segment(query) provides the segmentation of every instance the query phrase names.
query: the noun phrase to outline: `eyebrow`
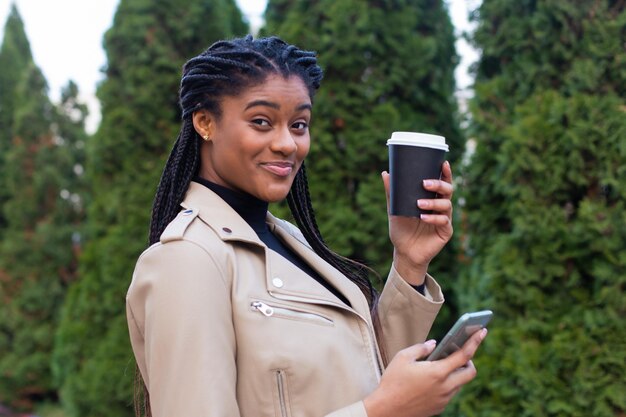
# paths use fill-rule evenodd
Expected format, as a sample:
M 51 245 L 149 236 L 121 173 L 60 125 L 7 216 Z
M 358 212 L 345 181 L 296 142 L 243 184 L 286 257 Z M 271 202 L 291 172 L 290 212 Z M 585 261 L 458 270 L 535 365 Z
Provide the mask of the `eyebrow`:
M 245 110 L 257 106 L 264 106 L 272 108 L 278 110 L 280 110 L 280 105 L 276 103 L 271 102 L 264 100 L 254 100 L 246 105 Z M 296 109 L 296 111 L 308 110 L 312 110 L 312 105 L 308 103 L 307 103 L 299 105 Z

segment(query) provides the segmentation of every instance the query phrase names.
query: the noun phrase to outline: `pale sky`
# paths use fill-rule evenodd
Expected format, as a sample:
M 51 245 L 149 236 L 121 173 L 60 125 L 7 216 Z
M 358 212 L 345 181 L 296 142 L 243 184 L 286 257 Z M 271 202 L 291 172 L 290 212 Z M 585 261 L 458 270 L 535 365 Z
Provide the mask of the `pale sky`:
M 61 88 L 71 79 L 78 84 L 82 99 L 89 106 L 91 115 L 87 122 L 88 131 L 94 132 L 100 120 L 98 103 L 95 94 L 97 83 L 103 78 L 100 70 L 105 64 L 105 55 L 102 49 L 102 39 L 104 32 L 110 27 L 119 0 L 0 0 L 0 37 L 1 39 L 11 3 L 15 3 L 24 22 L 26 34 L 30 43 L 35 62 L 41 69 L 48 82 L 52 99 L 58 100 Z M 468 66 L 477 59 L 477 53 L 461 38 L 456 45 L 461 61 L 456 73 L 459 96 L 468 96 L 471 79 L 467 71 Z M 471 29 L 467 20 L 468 10 L 478 7 L 480 0 L 448 0 L 452 20 L 458 32 Z M 255 28 L 260 26 L 267 0 L 236 0 L 243 13 Z

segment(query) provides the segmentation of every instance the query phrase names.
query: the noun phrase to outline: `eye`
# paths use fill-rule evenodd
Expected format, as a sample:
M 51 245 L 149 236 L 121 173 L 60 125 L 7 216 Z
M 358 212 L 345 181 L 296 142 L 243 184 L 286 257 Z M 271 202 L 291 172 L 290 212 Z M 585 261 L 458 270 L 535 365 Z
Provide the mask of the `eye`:
M 270 125 L 269 121 L 260 118 L 256 118 L 251 121 L 251 123 L 262 127 L 269 127 Z
M 307 129 L 308 128 L 308 124 L 302 121 L 299 121 L 292 124 L 292 128 L 296 130 L 300 130 L 302 131 Z

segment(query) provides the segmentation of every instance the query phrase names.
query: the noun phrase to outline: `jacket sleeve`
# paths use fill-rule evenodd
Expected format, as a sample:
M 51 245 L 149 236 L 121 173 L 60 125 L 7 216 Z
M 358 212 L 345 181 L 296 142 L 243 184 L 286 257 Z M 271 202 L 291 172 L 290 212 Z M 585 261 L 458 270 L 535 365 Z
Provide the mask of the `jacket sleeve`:
M 380 318 L 386 355 L 388 360 L 392 359 L 398 351 L 414 344 L 424 342 L 437 315 L 444 301 L 443 295 L 439 286 L 431 276 L 427 275 L 425 283 L 424 296 L 408 284 L 398 273 L 392 264 L 390 272 L 379 300 L 378 313 Z
M 326 415 L 325 417 L 367 417 L 367 413 L 365 409 L 363 401 L 360 401 L 355 403 Z
M 151 410 L 154 417 L 186 416 L 239 416 L 236 394 L 235 338 L 232 320 L 230 285 L 224 270 L 204 249 L 189 241 L 179 240 L 151 247 L 138 260 L 127 296 L 127 317 L 133 350 L 150 395 Z

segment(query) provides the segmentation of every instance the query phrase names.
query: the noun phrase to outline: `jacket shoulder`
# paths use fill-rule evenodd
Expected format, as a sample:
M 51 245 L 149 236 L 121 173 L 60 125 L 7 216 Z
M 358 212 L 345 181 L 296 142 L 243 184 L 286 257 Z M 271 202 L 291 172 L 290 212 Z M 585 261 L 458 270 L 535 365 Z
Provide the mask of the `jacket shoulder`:
M 158 243 L 164 246 L 171 242 L 182 241 L 187 241 L 195 244 L 204 249 L 207 253 L 218 254 L 218 259 L 226 254 L 229 247 L 215 230 L 214 228 L 204 222 L 199 215 L 199 208 L 186 208 L 178 213 L 178 214 L 167 226 L 161 235 Z
M 160 236 L 160 242 L 164 244 L 171 241 L 182 240 L 189 226 L 199 214 L 198 209 L 185 209 L 187 210 L 180 211 L 176 217 L 171 221 Z
M 172 264 L 181 265 L 192 269 L 197 265 L 204 262 L 208 259 L 225 276 L 224 272 L 227 267 L 231 249 L 198 217 L 199 209 L 186 209 L 179 212 L 177 216 L 169 223 L 161 235 L 160 240 L 144 250 L 139 257 L 135 266 L 135 276 L 138 271 L 159 269 L 166 265 Z M 134 275 L 133 282 L 136 280 Z

